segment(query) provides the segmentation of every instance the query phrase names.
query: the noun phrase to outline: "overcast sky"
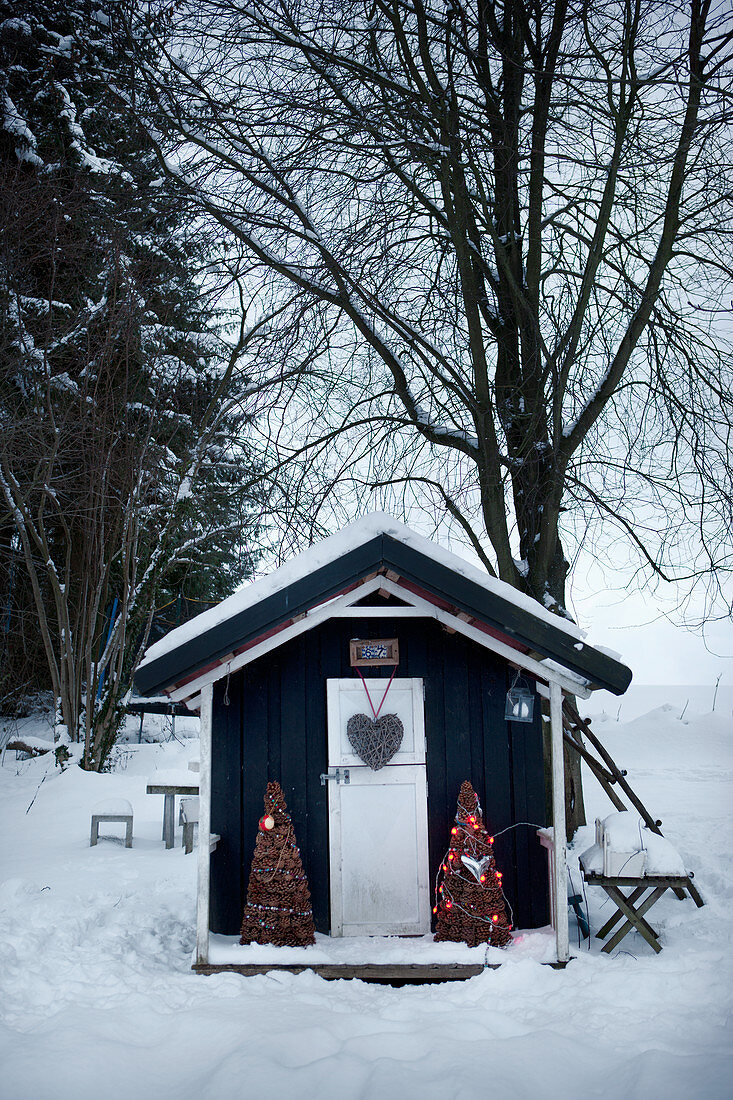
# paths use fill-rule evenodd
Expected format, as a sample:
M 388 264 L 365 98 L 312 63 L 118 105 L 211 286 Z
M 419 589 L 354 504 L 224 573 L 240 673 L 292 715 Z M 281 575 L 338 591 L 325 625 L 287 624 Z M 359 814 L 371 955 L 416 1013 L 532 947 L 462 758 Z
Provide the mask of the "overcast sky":
M 733 686 L 733 623 L 730 618 L 711 622 L 701 631 L 694 632 L 680 623 L 680 614 L 675 611 L 673 595 L 658 591 L 647 596 L 634 589 L 608 588 L 598 568 L 590 567 L 584 575 L 579 569 L 573 581 L 573 607 L 583 628 L 587 630 L 589 641 L 617 651 L 633 672 L 636 684 L 714 684 L 720 674 L 722 684 Z M 623 585 L 623 576 L 606 578 L 614 585 Z
M 677 606 L 679 599 L 672 588 L 665 584 L 645 596 L 628 577 L 629 588 L 623 588 L 627 578 L 623 568 L 615 566 L 606 554 L 602 568 L 583 550 L 573 569 L 569 589 L 571 597 L 570 611 L 587 634 L 589 642 L 615 651 L 632 670 L 634 684 L 714 685 L 719 674 L 721 686 L 733 687 L 733 621 L 729 618 L 710 622 L 702 632 L 685 626 Z M 453 552 L 478 563 L 472 551 L 455 539 L 446 539 L 444 535 L 438 538 Z M 420 529 L 419 517 L 413 514 L 407 522 L 416 529 Z M 689 619 L 701 612 L 702 603 L 689 610 Z M 733 587 L 729 586 L 728 598 L 729 604 Z

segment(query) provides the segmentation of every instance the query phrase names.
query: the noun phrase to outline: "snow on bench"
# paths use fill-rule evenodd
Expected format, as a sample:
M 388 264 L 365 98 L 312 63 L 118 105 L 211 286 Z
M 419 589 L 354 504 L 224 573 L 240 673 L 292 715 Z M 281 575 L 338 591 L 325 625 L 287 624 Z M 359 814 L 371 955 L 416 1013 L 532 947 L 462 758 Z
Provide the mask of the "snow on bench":
M 131 804 L 128 800 L 120 798 L 109 798 L 97 802 L 92 808 L 90 842 L 90 846 L 96 846 L 99 838 L 99 826 L 101 822 L 122 822 L 126 825 L 125 838 L 125 847 L 132 848 L 133 810 Z

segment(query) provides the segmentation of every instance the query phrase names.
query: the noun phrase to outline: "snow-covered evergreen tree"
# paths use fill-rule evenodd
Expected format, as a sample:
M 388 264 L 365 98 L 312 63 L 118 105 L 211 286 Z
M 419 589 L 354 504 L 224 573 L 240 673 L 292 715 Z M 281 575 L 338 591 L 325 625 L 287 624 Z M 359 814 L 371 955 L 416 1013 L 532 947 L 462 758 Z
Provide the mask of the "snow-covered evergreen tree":
M 0 0 L 0 180 L 2 240 L 0 247 L 0 486 L 7 511 L 0 530 L 19 537 L 57 704 L 59 743 L 84 740 L 84 766 L 100 768 L 116 736 L 127 686 L 156 603 L 180 595 L 200 599 L 221 597 L 246 574 L 250 562 L 239 550 L 248 513 L 252 463 L 240 442 L 243 411 L 223 415 L 237 353 L 226 342 L 203 292 L 204 240 L 175 184 L 161 176 L 155 153 L 125 106 L 140 94 L 126 47 L 122 3 L 75 0 L 27 0 L 20 15 L 15 5 Z

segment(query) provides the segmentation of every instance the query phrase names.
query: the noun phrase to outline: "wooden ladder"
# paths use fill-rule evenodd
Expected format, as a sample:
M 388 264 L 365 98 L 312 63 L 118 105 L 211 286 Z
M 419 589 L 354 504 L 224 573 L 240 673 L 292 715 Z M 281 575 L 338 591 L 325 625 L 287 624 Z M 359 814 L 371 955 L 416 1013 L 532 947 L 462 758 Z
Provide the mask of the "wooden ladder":
M 582 718 L 573 704 L 565 698 L 563 706 L 563 735 L 565 743 L 576 751 L 586 763 L 613 805 L 620 811 L 627 811 L 629 807 L 619 792 L 623 793 L 628 803 L 637 810 L 649 829 L 661 836 L 661 820 L 654 819 L 627 780 L 627 772 L 619 768 L 591 728 L 591 720 Z M 683 886 L 673 888 L 677 898 L 685 898 L 685 889 L 699 907 L 703 904 L 702 898 L 688 875 Z

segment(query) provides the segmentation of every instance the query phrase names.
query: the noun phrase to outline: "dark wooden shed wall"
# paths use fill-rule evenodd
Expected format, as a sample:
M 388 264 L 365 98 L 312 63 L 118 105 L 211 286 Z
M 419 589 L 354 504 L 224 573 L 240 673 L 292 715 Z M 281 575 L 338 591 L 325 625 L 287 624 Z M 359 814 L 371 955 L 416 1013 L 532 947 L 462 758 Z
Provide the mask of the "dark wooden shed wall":
M 327 766 L 326 678 L 357 675 L 349 665 L 349 639 L 398 636 L 400 647 L 399 677 L 423 677 L 425 688 L 430 876 L 434 876 L 447 845 L 461 781 L 470 778 L 481 799 L 487 825 L 495 833 L 517 822 L 547 824 L 539 705 L 533 724 L 507 723 L 503 717 L 506 692 L 515 672 L 491 652 L 457 634 L 448 634 L 435 621 L 419 619 L 381 620 L 355 618 L 332 620 L 287 643 L 215 685 L 212 774 L 212 831 L 222 836 L 211 862 L 211 931 L 230 935 L 238 933 L 266 782 L 276 778 L 283 787 L 310 884 L 317 930 L 329 931 L 329 874 L 327 789 L 319 781 Z M 548 923 L 546 855 L 531 826 L 522 825 L 496 840 L 496 858 L 518 927 L 536 927 Z M 370 669 L 368 674 L 388 679 L 391 669 Z

